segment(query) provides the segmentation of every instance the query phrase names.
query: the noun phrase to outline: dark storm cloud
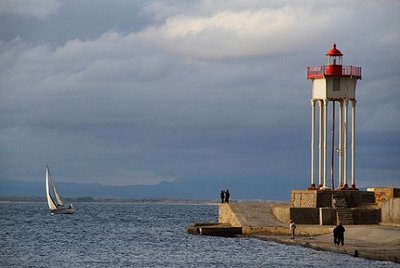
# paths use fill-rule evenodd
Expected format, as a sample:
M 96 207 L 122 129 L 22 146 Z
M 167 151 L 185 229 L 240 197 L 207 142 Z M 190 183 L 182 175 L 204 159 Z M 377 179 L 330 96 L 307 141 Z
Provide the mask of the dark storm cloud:
M 305 66 L 325 64 L 324 55 L 335 40 L 345 56 L 345 64 L 362 65 L 365 76 L 358 86 L 357 123 L 360 138 L 358 163 L 360 180 L 371 181 L 379 175 L 396 184 L 399 178 L 398 152 L 392 150 L 386 164 L 364 154 L 367 148 L 382 158 L 387 152 L 381 140 L 375 138 L 376 133 L 399 133 L 399 127 L 399 78 L 399 39 L 398 4 L 379 5 L 369 2 L 361 7 L 343 2 L 326 3 L 322 6 L 306 1 L 301 4 L 282 1 L 269 6 L 260 1 L 223 3 L 204 1 L 182 4 L 151 1 L 137 4 L 121 1 L 114 6 L 102 1 L 94 7 L 77 3 L 64 2 L 31 17 L 2 8 L 2 19 L 17 22 L 14 32 L 2 29 L 0 33 L 0 71 L 1 95 L 0 106 L 1 178 L 41 180 L 43 166 L 48 163 L 58 168 L 66 181 L 100 182 L 110 184 L 152 184 L 162 181 L 202 180 L 213 181 L 277 181 L 288 182 L 299 179 L 307 186 L 309 174 L 310 82 L 305 79 Z M 28 33 L 29 23 L 36 16 L 36 24 L 54 25 L 38 31 L 38 35 Z M 398 135 L 392 135 L 391 142 L 399 144 Z M 101 23 L 87 23 L 97 17 Z M 375 30 L 372 35 L 366 35 L 372 26 Z M 65 23 L 68 17 L 74 27 Z M 86 17 L 92 11 L 94 17 Z M 338 20 L 338 12 L 343 19 Z

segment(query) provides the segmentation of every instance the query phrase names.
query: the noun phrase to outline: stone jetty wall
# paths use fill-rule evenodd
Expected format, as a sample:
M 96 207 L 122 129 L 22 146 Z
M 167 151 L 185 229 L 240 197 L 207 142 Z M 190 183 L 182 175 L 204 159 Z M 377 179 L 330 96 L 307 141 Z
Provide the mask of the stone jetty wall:
M 345 200 L 347 207 L 351 208 L 356 207 L 363 205 L 368 205 L 375 204 L 375 197 L 374 192 L 364 191 L 349 191 L 315 190 L 291 190 L 291 207 L 300 208 L 320 208 L 333 207 L 332 200 L 333 202 L 333 197 L 338 198 Z
M 242 227 L 235 213 L 234 213 L 229 205 L 230 204 L 220 204 L 219 207 L 219 216 L 218 221 L 219 223 L 228 224 L 234 227 Z
M 400 198 L 392 198 L 390 199 L 380 203 L 381 211 L 381 221 L 382 223 L 393 224 L 400 224 Z

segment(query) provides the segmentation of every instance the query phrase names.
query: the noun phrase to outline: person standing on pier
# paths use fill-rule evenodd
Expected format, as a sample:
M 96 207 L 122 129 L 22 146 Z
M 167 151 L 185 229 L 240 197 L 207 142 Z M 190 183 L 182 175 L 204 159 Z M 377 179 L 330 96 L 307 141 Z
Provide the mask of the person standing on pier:
M 230 194 L 228 188 L 225 193 L 225 202 L 228 203 L 229 203 Z
M 333 230 L 334 242 L 335 245 L 339 245 L 338 238 L 338 229 L 336 226 Z
M 295 237 L 295 232 L 296 226 L 293 220 L 290 220 L 290 224 L 289 226 L 291 237 L 291 239 L 294 239 Z
M 225 192 L 222 190 L 220 194 L 221 202 L 223 204 L 225 200 Z
M 333 231 L 334 235 L 336 232 L 337 237 L 336 242 L 337 245 L 341 244 L 343 247 L 344 243 L 344 235 L 345 229 L 343 225 L 341 224 L 343 223 L 339 223 L 339 225 L 335 227 L 335 229 Z

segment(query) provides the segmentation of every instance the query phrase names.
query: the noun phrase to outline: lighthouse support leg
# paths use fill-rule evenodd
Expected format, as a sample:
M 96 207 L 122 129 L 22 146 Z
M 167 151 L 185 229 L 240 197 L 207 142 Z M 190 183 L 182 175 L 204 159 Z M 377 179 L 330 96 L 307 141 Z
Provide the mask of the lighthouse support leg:
M 348 134 L 348 99 L 344 100 L 344 142 L 343 161 L 343 180 L 344 185 L 343 189 L 348 189 L 347 176 L 347 157 L 348 153 L 347 152 L 348 144 L 347 140 Z
M 339 101 L 339 124 L 338 122 L 339 128 L 338 133 L 339 138 L 338 145 L 338 189 L 342 189 L 343 188 L 342 173 L 342 165 L 343 161 L 342 154 L 343 132 L 343 129 L 342 124 L 343 124 L 342 120 L 343 116 L 343 101 Z
M 323 147 L 324 153 L 323 166 L 323 189 L 329 189 L 329 187 L 327 187 L 327 126 L 328 116 L 327 118 L 328 110 L 328 100 L 324 100 L 324 140 L 323 144 L 324 148 Z
M 314 156 L 315 146 L 315 100 L 311 100 L 311 106 L 312 110 L 311 117 L 311 184 L 309 188 L 307 189 L 311 190 L 315 190 L 316 189 L 315 184 L 315 170 L 314 166 L 315 162 Z
M 359 190 L 356 188 L 355 175 L 355 122 L 356 104 L 356 100 L 352 100 L 352 133 L 351 154 L 351 173 L 352 185 L 351 189 L 354 190 Z
M 335 134 L 335 101 L 332 101 L 332 122 L 331 141 L 331 188 L 334 189 L 334 154 L 335 138 L 334 140 Z
M 322 168 L 323 163 L 322 162 L 323 158 L 322 154 L 323 156 L 323 134 L 322 136 L 323 130 L 323 100 L 319 100 L 319 183 L 318 188 L 322 188 L 323 187 L 322 183 L 323 179 Z

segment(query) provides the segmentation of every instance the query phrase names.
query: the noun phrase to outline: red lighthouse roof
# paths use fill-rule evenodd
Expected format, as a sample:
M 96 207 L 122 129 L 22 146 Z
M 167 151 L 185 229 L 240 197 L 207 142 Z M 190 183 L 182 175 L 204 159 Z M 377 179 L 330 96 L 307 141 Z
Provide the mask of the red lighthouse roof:
M 353 79 L 361 79 L 361 67 L 353 66 L 342 66 L 342 58 L 343 54 L 336 48 L 336 44 L 334 43 L 332 48 L 326 53 L 328 60 L 328 64 L 323 66 L 315 66 L 307 67 L 307 79 L 324 79 L 327 77 L 349 77 Z
M 340 50 L 339 51 L 336 47 L 336 45 L 334 42 L 333 47 L 333 48 L 326 53 L 326 56 L 343 56 L 343 55 Z

